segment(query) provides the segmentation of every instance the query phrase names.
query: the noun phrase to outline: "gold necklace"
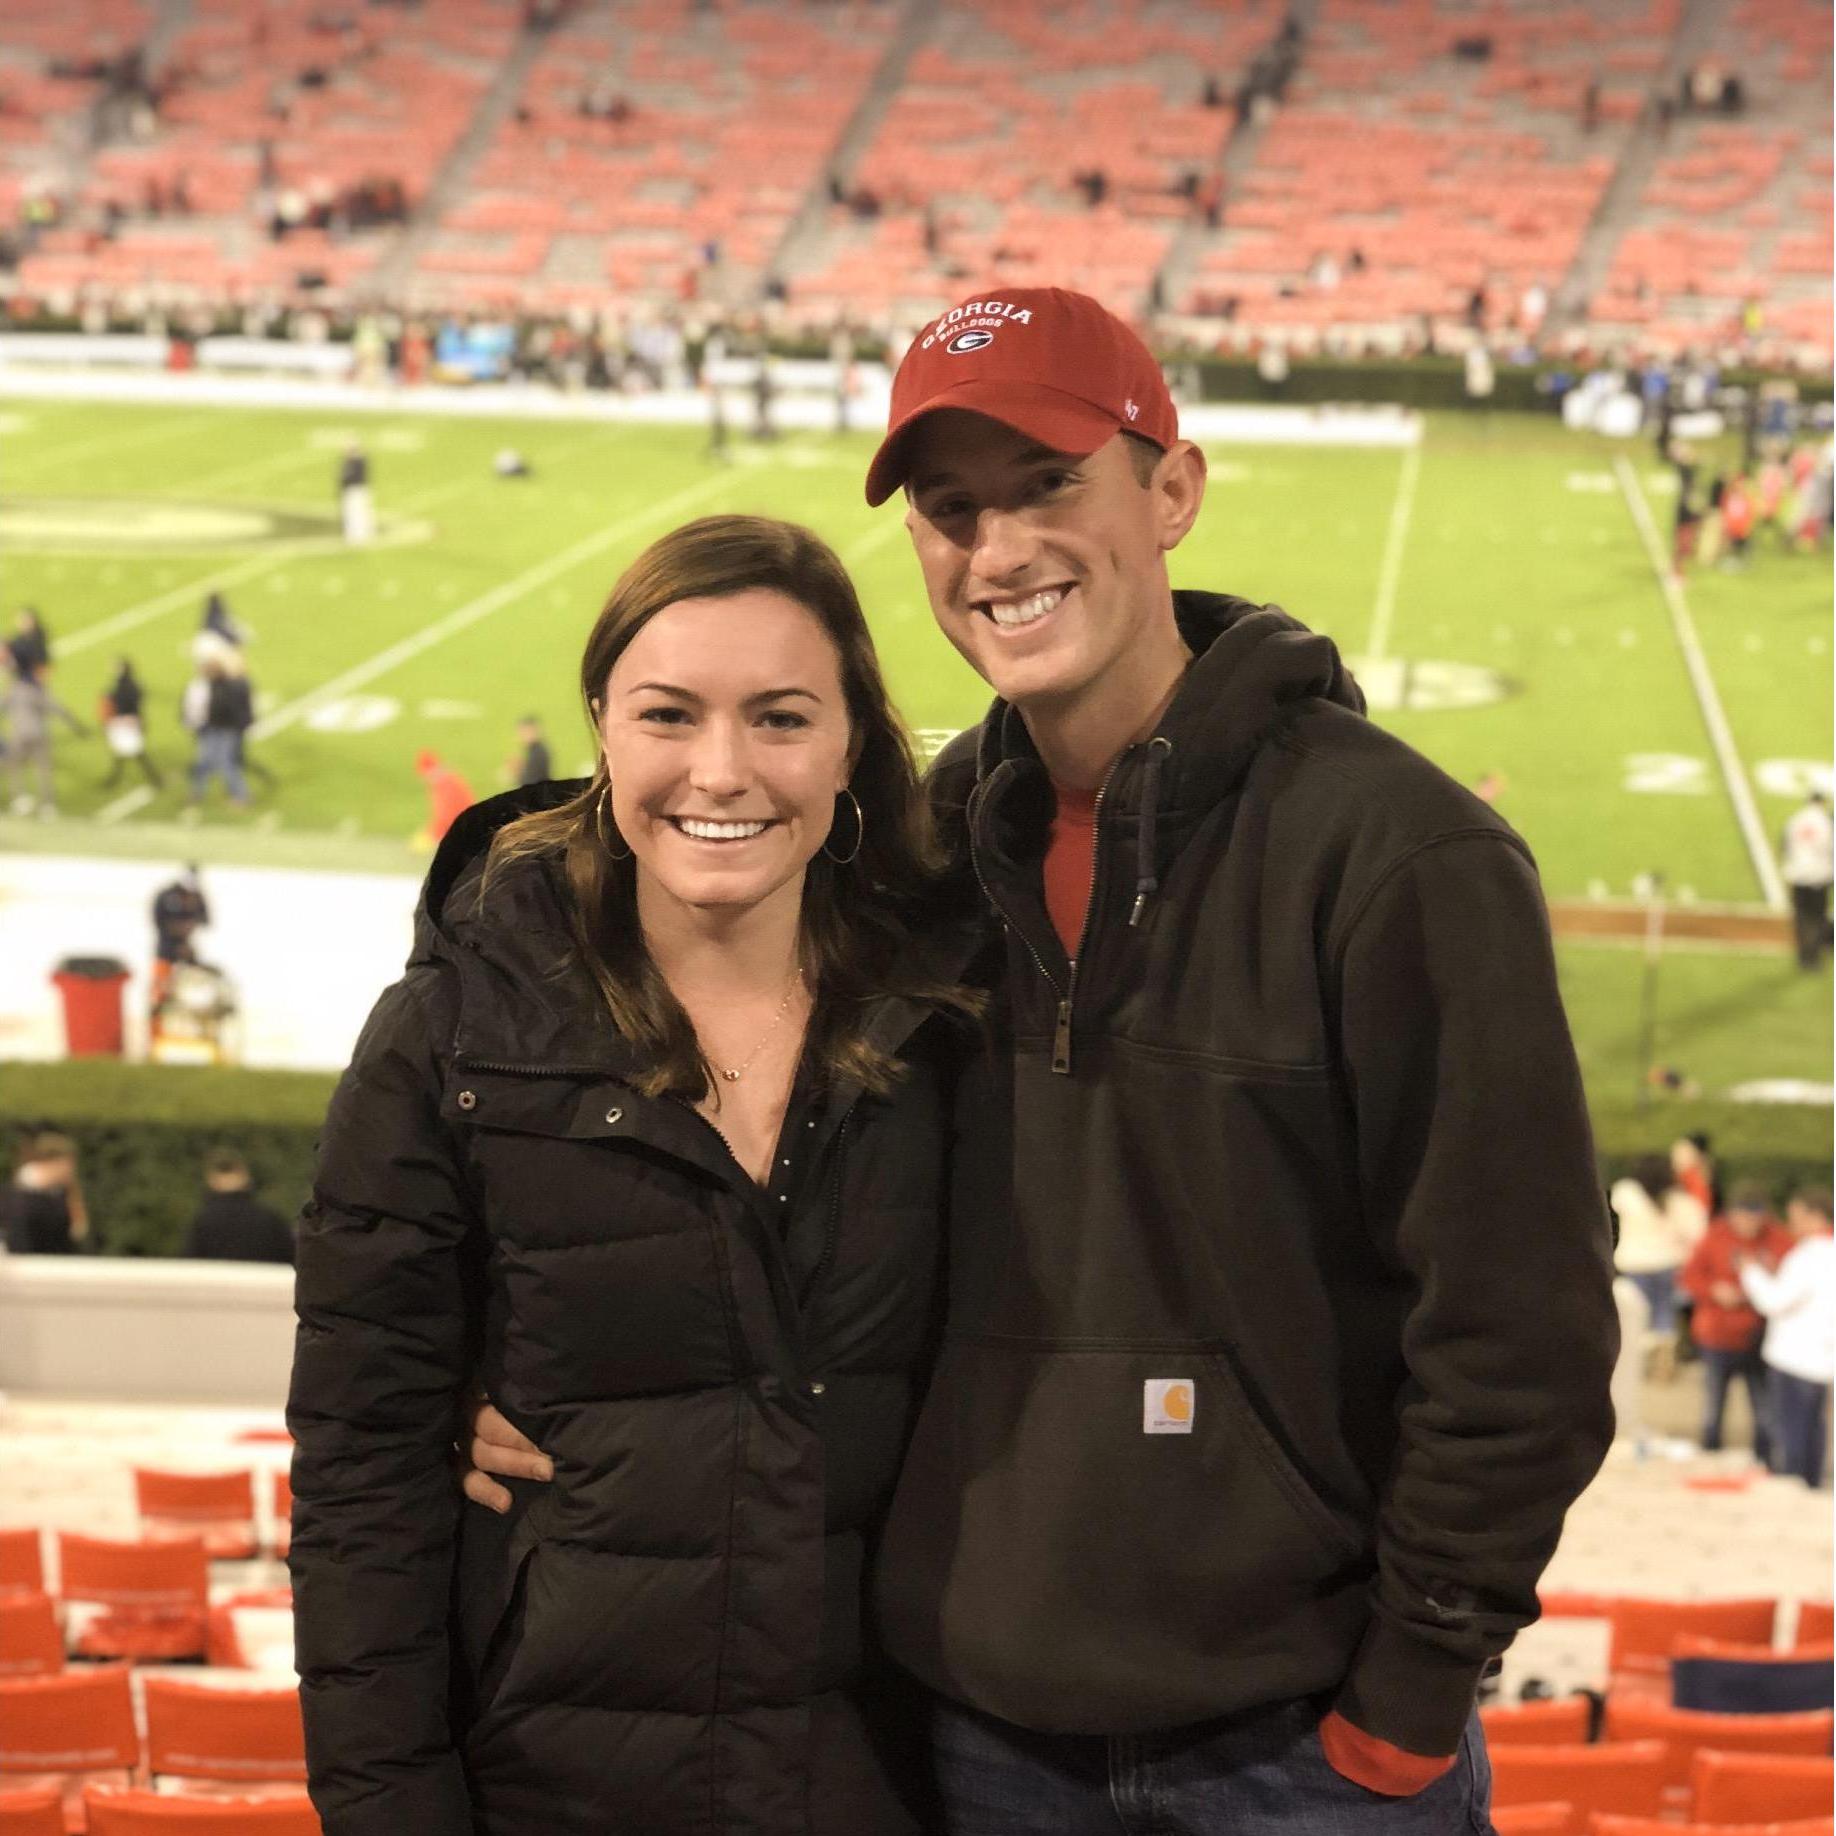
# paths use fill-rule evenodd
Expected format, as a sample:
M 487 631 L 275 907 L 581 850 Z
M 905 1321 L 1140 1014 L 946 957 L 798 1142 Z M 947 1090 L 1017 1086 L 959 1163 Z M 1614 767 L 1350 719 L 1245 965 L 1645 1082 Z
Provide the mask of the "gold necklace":
M 794 971 L 788 987 L 771 1024 L 752 1051 L 740 1064 L 734 1067 L 719 1067 L 721 1077 L 728 1082 L 737 1082 L 758 1058 L 774 1036 L 783 1020 L 802 981 L 801 969 Z

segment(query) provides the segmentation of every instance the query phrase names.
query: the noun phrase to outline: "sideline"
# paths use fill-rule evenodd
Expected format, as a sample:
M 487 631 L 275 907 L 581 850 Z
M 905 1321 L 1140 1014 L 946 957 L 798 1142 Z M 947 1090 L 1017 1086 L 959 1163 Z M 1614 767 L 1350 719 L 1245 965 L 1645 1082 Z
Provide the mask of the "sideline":
M 1625 455 L 1614 457 L 1614 471 L 1669 610 L 1672 626 L 1739 827 L 1768 910 L 1783 913 L 1788 902 L 1780 868 L 1775 859 L 1729 723 L 1678 578 L 1667 559 L 1646 498 Z
M 1364 651 L 1365 662 L 1386 658 L 1391 639 L 1402 561 L 1414 504 L 1420 466 L 1421 442 L 1405 447 L 1397 488 L 1381 562 L 1370 636 Z
M 669 518 L 730 487 L 730 477 L 723 471 L 700 480 L 612 524 L 459 607 L 447 615 L 264 716 L 250 730 L 250 739 L 264 740 L 291 727 L 324 706 L 343 697 L 515 602 L 559 575 L 605 552 L 648 524 Z

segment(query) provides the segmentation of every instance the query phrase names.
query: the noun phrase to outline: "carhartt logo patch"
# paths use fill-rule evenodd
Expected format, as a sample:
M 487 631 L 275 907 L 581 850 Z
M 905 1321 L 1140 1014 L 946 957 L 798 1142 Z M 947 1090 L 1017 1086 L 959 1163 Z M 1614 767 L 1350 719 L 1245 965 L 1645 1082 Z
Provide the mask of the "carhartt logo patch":
M 970 330 L 960 334 L 945 347 L 949 354 L 966 354 L 982 349 L 993 342 L 994 334 L 986 330 Z
M 1147 1379 L 1144 1383 L 1143 1414 L 1143 1432 L 1147 1434 L 1191 1434 L 1195 1413 L 1195 1384 L 1188 1378 Z

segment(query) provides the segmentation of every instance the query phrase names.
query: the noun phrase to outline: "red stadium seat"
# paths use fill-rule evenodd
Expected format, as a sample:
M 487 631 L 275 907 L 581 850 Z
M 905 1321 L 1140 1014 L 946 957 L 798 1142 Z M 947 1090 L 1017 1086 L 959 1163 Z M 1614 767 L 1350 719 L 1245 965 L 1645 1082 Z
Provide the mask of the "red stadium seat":
M 54 1603 L 48 1595 L 20 1592 L 0 1596 L 0 1678 L 56 1675 L 64 1666 L 63 1636 Z
M 1493 1807 L 1492 1824 L 1498 1836 L 1584 1836 L 1584 1819 L 1575 1807 L 1565 1802 Z
M 1601 1815 L 1591 1819 L 1586 1836 L 1836 1836 L 1836 1823 L 1829 1818 L 1767 1823 L 1711 1824 L 1692 1822 L 1681 1824 L 1665 1820 Z
M 1703 1751 L 1696 1756 L 1692 1778 L 1690 1816 L 1703 1823 L 1808 1820 L 1828 1815 L 1836 1788 L 1836 1762 L 1823 1758 Z
M 257 1554 L 253 1476 L 248 1470 L 201 1474 L 134 1468 L 134 1477 L 143 1537 L 156 1540 L 184 1540 L 202 1536 L 209 1557 L 221 1560 L 246 1560 Z
M 19 1791 L 0 1789 L 0 1836 L 67 1836 L 62 1793 L 55 1785 Z
M 1836 1729 L 1836 1716 L 1827 1711 L 1790 1714 L 1725 1714 L 1670 1707 L 1637 1699 L 1622 1701 L 1608 1696 L 1602 1738 L 1606 1743 L 1661 1740 L 1667 1749 L 1666 1787 L 1682 1798 L 1689 1790 L 1695 1756 L 1700 1751 L 1810 1755 L 1828 1755 Z
M 1836 1642 L 1836 1607 L 1825 1601 L 1804 1601 L 1799 1606 L 1794 1639 L 1796 1646 L 1824 1647 Z
M 1655 1815 L 1662 1809 L 1667 1750 L 1661 1741 L 1605 1745 L 1502 1746 L 1491 1753 L 1494 1804 L 1503 1806 L 1568 1802 L 1579 1812 L 1608 1811 Z
M 128 1671 L 124 1666 L 106 1666 L 45 1678 L 0 1680 L 0 1781 L 13 1786 L 55 1787 L 68 1803 L 87 1782 L 132 1783 L 141 1756 Z
M 201 1656 L 205 1653 L 208 1558 L 202 1539 L 185 1542 L 118 1542 L 61 1532 L 58 1538 L 62 1597 L 67 1605 L 101 1608 L 96 1614 L 70 1613 L 66 1630 L 74 1654 L 87 1657 L 124 1657 L 144 1661 L 165 1661 Z
M 1562 1699 L 1483 1708 L 1480 1716 L 1488 1748 L 1504 1745 L 1550 1745 L 1586 1743 L 1590 1737 L 1593 1704 L 1588 1697 L 1578 1695 Z
M 1680 1601 L 1620 1598 L 1611 1603 L 1610 1693 L 1668 1697 L 1671 1646 L 1681 1636 L 1703 1636 L 1753 1644 L 1771 1644 L 1777 1608 L 1776 1600 L 1751 1598 L 1719 1601 Z
M 285 1799 L 214 1799 L 139 1791 L 109 1792 L 90 1790 L 83 1797 L 88 1836 L 321 1836 L 321 1824 L 309 1801 L 302 1797 Z
M 220 1687 L 163 1677 L 148 1677 L 144 1683 L 148 1770 L 152 1775 L 246 1785 L 257 1781 L 304 1785 L 306 1774 L 302 1717 L 297 1686 L 256 1690 Z
M 292 1504 L 292 1497 L 289 1472 L 285 1469 L 274 1471 L 271 1477 L 271 1497 L 272 1553 L 276 1558 L 285 1560 L 290 1551 Z
M 35 1528 L 0 1528 L 0 1594 L 14 1591 L 43 1592 L 44 1588 L 41 1533 Z

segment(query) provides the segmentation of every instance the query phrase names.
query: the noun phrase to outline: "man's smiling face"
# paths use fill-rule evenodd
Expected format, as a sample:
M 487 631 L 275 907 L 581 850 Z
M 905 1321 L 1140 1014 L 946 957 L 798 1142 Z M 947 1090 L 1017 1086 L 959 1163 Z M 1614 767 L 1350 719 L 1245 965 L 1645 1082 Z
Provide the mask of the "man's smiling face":
M 1022 708 L 1050 712 L 1124 692 L 1133 679 L 1132 659 L 1163 649 L 1172 622 L 1163 555 L 1184 534 L 1197 510 L 1203 471 L 1184 442 L 1143 477 L 1154 451 L 1119 433 L 1085 457 L 1054 452 L 1005 424 L 964 410 L 941 410 L 925 417 L 911 432 L 908 524 L 936 620 L 954 645 L 1000 696 Z M 1195 477 L 1199 492 L 1164 485 L 1169 469 Z

